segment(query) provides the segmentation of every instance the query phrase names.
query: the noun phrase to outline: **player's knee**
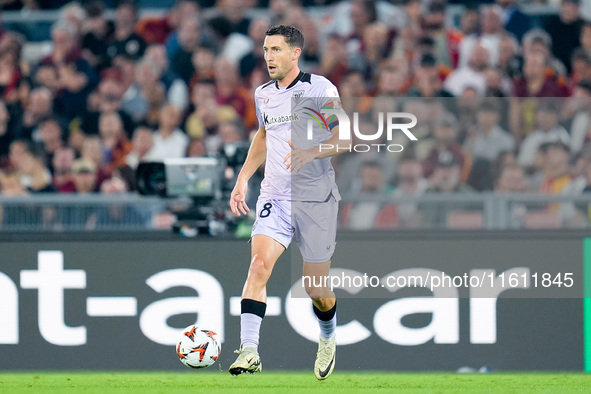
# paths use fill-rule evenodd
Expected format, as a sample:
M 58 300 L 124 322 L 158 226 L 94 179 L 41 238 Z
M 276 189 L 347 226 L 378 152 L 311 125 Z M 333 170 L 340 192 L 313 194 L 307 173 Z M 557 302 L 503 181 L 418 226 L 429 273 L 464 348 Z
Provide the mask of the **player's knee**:
M 262 257 L 256 254 L 251 261 L 248 278 L 252 282 L 261 283 L 266 283 L 270 275 L 270 267 L 267 261 Z

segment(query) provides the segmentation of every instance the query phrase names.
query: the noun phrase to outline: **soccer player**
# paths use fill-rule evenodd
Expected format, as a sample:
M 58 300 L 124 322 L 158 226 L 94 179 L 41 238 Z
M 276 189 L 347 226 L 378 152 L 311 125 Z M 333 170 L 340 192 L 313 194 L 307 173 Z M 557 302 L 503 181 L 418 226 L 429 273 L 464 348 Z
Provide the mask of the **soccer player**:
M 264 162 L 265 174 L 256 208 L 256 220 L 253 226 L 251 245 L 251 261 L 241 300 L 241 344 L 238 359 L 228 368 L 231 374 L 261 372 L 262 365 L 258 352 L 260 326 L 266 310 L 266 285 L 276 262 L 289 245 L 293 235 L 302 254 L 304 278 L 323 278 L 328 276 L 335 243 L 339 195 L 334 179 L 334 171 L 329 158 L 343 151 L 338 147 L 349 142 L 345 139 L 339 140 L 337 118 L 328 109 L 340 105 L 337 88 L 324 77 L 299 71 L 298 61 L 304 46 L 304 36 L 294 26 L 280 25 L 268 29 L 264 42 L 264 55 L 271 81 L 258 87 L 255 92 L 256 108 L 259 126 L 231 195 L 230 206 L 233 213 L 239 216 L 250 212 L 245 200 L 249 179 Z M 319 281 L 305 281 L 307 294 L 312 298 L 314 311 L 320 326 L 319 346 L 313 370 L 317 379 L 326 379 L 334 370 L 336 346 L 336 297 L 326 286 L 315 286 Z M 315 133 L 311 147 L 305 147 L 293 140 L 301 141 L 306 131 L 295 128 L 293 120 L 303 118 L 306 111 L 327 116 L 326 128 Z M 298 113 L 292 104 L 301 98 L 306 110 Z

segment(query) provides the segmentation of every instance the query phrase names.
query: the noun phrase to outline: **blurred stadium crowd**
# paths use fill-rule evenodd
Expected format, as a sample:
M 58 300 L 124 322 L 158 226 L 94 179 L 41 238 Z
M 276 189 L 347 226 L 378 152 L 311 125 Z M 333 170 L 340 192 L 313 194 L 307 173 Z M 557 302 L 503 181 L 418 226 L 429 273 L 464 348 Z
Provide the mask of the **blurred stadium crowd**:
M 216 156 L 225 145 L 249 139 L 257 126 L 253 95 L 254 88 L 268 80 L 261 44 L 270 25 L 285 23 L 299 26 L 307 39 L 299 67 L 325 76 L 337 86 L 346 108 L 366 115 L 369 130 L 376 130 L 370 119 L 381 108 L 397 108 L 417 115 L 419 143 L 400 142 L 405 151 L 394 154 L 383 151 L 342 155 L 334 160 L 341 192 L 405 196 L 483 191 L 519 193 L 578 194 L 591 191 L 591 24 L 582 17 L 579 0 L 563 0 L 546 4 L 548 13 L 531 15 L 519 9 L 524 3 L 509 0 L 452 2 L 463 11 L 450 19 L 449 4 L 438 0 L 352 0 L 346 1 L 298 0 L 179 0 L 160 12 L 142 15 L 142 1 L 92 0 L 86 1 L 0 0 L 0 10 L 20 10 L 25 24 L 28 9 L 61 8 L 60 18 L 51 26 L 49 53 L 33 52 L 25 30 L 0 28 L 0 194 L 14 196 L 41 193 L 117 193 L 135 190 L 134 171 L 140 161 L 177 157 Z M 342 222 L 388 221 L 393 212 L 344 205 Z M 412 220 L 412 206 L 398 208 L 397 221 Z

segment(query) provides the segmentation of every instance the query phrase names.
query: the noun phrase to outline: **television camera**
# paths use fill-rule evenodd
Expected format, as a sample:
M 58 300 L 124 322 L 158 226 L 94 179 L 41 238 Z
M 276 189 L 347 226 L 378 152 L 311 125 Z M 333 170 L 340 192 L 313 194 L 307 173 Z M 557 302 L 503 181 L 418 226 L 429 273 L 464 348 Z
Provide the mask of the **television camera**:
M 177 221 L 173 226 L 173 232 L 182 234 L 186 236 L 207 235 L 222 235 L 230 232 L 235 223 L 234 217 L 228 215 L 228 203 L 235 179 L 247 155 L 249 146 L 247 142 L 226 144 L 222 149 L 218 157 L 172 158 L 161 161 L 141 162 L 136 171 L 136 178 L 137 190 L 141 195 L 158 196 L 164 198 L 191 199 L 190 207 L 170 210 L 177 216 Z

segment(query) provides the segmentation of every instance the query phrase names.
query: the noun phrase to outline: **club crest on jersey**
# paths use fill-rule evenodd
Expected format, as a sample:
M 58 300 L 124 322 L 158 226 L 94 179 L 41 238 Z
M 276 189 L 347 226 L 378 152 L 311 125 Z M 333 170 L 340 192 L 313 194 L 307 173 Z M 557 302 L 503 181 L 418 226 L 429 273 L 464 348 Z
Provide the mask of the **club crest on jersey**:
M 303 90 L 293 91 L 292 97 L 294 101 L 296 104 L 303 98 L 305 91 Z

